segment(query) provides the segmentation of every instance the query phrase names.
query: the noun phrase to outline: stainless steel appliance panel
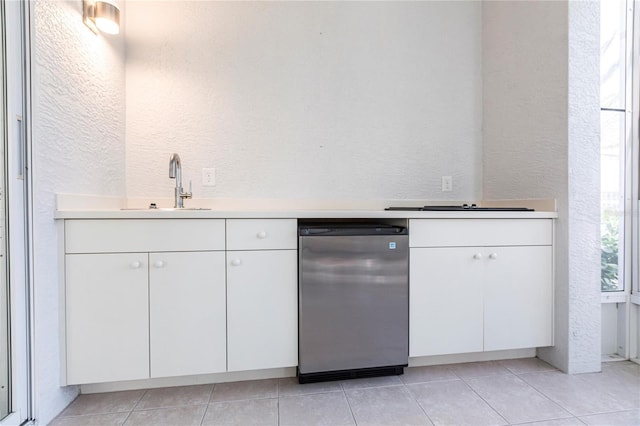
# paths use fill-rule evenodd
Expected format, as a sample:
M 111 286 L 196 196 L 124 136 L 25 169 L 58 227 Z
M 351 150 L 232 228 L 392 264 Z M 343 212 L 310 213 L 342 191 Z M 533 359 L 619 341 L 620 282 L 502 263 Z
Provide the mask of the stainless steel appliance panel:
M 408 235 L 359 235 L 355 236 L 299 236 L 300 275 L 299 302 L 299 372 L 303 374 L 317 372 L 356 369 L 384 366 L 406 365 L 408 360 Z

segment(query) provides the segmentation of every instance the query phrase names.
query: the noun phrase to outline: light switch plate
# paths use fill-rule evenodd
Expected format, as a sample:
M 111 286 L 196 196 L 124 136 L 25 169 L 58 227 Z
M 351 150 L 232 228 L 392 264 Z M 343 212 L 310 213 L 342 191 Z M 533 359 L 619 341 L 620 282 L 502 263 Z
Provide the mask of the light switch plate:
M 205 186 L 214 186 L 216 185 L 215 178 L 215 168 L 203 168 L 202 171 L 202 185 Z

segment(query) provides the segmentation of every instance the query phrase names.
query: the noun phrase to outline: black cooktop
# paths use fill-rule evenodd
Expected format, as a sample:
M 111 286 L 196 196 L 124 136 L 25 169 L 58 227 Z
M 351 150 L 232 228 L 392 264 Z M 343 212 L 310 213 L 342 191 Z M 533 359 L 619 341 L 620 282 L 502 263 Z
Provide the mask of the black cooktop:
M 416 207 L 388 207 L 384 209 L 388 211 L 535 211 L 533 209 L 522 207 L 480 207 L 475 204 L 463 204 L 461 205 L 439 205 Z

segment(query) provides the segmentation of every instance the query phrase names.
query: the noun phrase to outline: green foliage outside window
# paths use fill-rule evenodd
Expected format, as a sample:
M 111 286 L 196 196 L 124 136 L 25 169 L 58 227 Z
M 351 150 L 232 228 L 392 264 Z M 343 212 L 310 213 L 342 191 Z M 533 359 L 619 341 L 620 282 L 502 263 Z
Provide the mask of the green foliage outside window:
M 619 222 L 618 215 L 611 211 L 604 211 L 602 216 L 601 235 L 601 291 L 614 291 L 619 290 L 618 271 L 618 256 L 619 234 Z

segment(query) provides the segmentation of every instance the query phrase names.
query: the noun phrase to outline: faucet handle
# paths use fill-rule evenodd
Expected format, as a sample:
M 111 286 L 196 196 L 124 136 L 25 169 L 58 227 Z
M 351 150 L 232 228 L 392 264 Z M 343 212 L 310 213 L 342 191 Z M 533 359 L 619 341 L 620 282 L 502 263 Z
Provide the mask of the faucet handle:
M 181 193 L 180 196 L 183 198 L 191 199 L 192 197 L 192 180 L 190 180 L 189 183 L 189 190 L 190 191 Z

